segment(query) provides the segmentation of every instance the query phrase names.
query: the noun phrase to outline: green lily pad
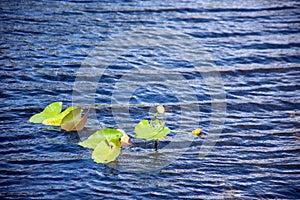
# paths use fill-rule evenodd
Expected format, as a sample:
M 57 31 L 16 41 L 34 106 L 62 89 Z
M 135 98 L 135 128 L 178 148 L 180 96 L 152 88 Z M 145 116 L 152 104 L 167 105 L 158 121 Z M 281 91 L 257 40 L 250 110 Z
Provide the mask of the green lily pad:
M 121 148 L 120 144 L 119 139 L 112 139 L 109 141 L 105 140 L 100 142 L 96 147 L 93 152 L 92 155 L 93 160 L 97 163 L 108 163 L 115 160 L 119 155 L 121 152 Z
M 149 122 L 148 120 L 142 120 L 141 122 L 137 124 L 134 131 L 135 133 L 135 138 L 142 139 L 150 140 L 154 140 L 163 139 L 170 131 L 171 130 L 163 125 L 165 125 L 163 121 L 155 120 L 154 122 L 152 121 Z
M 30 122 L 33 123 L 41 123 L 46 119 L 54 117 L 59 114 L 62 110 L 62 102 L 55 102 L 50 104 L 40 113 L 36 114 L 29 119 Z
M 63 118 L 73 110 L 74 110 L 78 107 L 74 106 L 70 106 L 72 107 L 69 107 L 62 112 L 55 116 L 50 118 L 45 119 L 42 123 L 46 125 L 59 126 L 61 125 Z
M 85 140 L 81 142 L 78 143 L 78 145 L 79 145 L 86 148 L 95 149 L 99 143 L 106 140 L 109 141 L 116 139 L 120 140 L 119 139 L 123 136 L 123 133 L 121 131 L 114 129 L 103 129 L 95 132 Z

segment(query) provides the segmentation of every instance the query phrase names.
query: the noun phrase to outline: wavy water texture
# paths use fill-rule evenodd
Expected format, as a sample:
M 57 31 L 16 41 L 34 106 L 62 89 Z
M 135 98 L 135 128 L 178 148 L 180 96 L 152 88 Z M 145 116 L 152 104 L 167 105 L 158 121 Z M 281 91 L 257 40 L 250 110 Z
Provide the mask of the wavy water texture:
M 266 0 L 224 1 L 112 1 L 75 0 L 57 1 L 7 1 L 0 1 L 0 95 L 0 147 L 0 199 L 162 199 L 299 199 L 300 175 L 299 148 L 300 106 L 300 38 L 299 1 L 270 1 Z M 154 106 L 160 103 L 166 105 L 168 127 L 178 128 L 178 122 L 183 121 L 188 129 L 196 123 L 204 130 L 203 138 L 194 140 L 173 134 L 159 143 L 160 151 L 154 152 L 152 142 L 133 140 L 133 147 L 124 150 L 118 162 L 108 166 L 95 164 L 90 157 L 90 152 L 77 145 L 80 138 L 77 133 L 64 133 L 57 128 L 29 124 L 28 119 L 34 114 L 39 112 L 52 101 L 61 101 L 71 106 L 75 79 L 84 76 L 87 89 L 97 81 L 96 94 L 82 93 L 82 100 L 95 98 L 95 104 L 82 105 L 93 108 L 101 125 L 107 127 L 118 127 L 112 111 L 120 117 L 124 116 L 121 101 L 113 96 L 116 84 L 126 76 L 136 77 L 124 82 L 124 87 L 142 83 L 148 83 L 133 92 L 129 104 L 130 118 L 123 119 L 122 126 L 133 137 L 133 127 L 139 120 L 150 116 Z M 218 95 L 218 89 L 214 90 L 207 86 L 203 77 L 213 73 L 220 73 L 227 99 L 219 100 L 227 105 L 226 119 L 223 131 L 210 138 L 208 130 L 212 121 L 218 121 L 218 116 L 211 115 L 213 102 L 212 95 Z M 78 75 L 78 70 L 95 48 L 101 48 L 101 59 L 110 61 L 115 58 L 104 53 L 123 51 L 109 66 L 97 62 L 99 68 L 107 67 L 101 79 L 90 70 Z M 212 61 L 201 60 L 204 54 L 199 54 L 200 71 L 195 69 L 195 63 L 181 53 L 185 50 L 194 53 L 199 51 L 209 55 Z M 181 102 L 164 83 L 180 88 L 180 93 L 187 97 L 195 95 L 197 99 Z M 165 41 L 175 30 L 183 38 L 189 38 L 182 44 L 176 43 L 172 46 Z M 205 157 L 199 156 L 200 149 L 211 143 L 215 143 L 211 153 Z M 190 108 L 198 104 L 199 109 L 185 115 L 180 111 L 183 106 Z M 158 167 L 154 172 L 136 173 L 136 169 L 145 170 L 144 166 Z M 134 45 L 126 36 L 132 33 L 138 36 Z M 145 44 L 154 38 L 159 42 L 151 47 Z M 87 131 L 99 121 L 90 120 Z M 181 74 L 182 80 L 166 79 Z M 110 41 L 115 41 L 120 46 L 114 46 Z M 152 79 L 158 74 L 163 79 Z M 184 90 L 186 84 L 193 90 Z M 187 47 L 188 41 L 196 41 Z M 159 33 L 152 30 L 164 30 Z

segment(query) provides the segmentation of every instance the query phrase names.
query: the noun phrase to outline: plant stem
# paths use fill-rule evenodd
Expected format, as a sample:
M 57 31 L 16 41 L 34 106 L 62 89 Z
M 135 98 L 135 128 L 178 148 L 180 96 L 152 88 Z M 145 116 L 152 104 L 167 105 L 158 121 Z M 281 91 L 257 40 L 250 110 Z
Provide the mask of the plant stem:
M 191 134 L 191 132 L 188 132 L 180 130 L 171 130 L 171 132 L 180 133 Z
M 158 149 L 158 140 L 155 140 L 155 151 L 159 150 Z
M 153 116 L 155 121 L 157 118 L 158 113 L 156 112 Z

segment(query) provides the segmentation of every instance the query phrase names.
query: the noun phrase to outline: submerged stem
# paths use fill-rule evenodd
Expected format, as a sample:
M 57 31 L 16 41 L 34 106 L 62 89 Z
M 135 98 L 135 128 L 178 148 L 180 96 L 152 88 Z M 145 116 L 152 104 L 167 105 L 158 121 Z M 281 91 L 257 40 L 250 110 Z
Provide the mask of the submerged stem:
M 155 140 L 155 151 L 159 150 L 158 149 L 158 140 Z

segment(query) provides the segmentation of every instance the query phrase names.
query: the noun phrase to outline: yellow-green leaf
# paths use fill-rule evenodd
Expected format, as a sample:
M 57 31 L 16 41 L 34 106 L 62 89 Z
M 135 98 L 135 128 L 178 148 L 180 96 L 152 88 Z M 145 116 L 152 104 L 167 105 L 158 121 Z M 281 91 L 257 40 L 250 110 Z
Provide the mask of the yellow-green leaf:
M 57 115 L 61 112 L 62 108 L 62 102 L 55 102 L 50 104 L 40 113 L 36 114 L 29 119 L 30 122 L 33 123 L 41 123 L 46 119 L 51 118 Z
M 150 126 L 148 122 L 148 120 L 143 120 L 137 124 L 134 130 L 135 134 L 135 138 L 141 139 L 145 139 L 150 137 L 152 135 L 153 131 L 153 130 Z
M 125 134 L 120 131 L 115 129 L 103 129 L 95 132 L 85 140 L 81 142 L 78 143 L 78 145 L 79 145 L 86 148 L 95 149 L 99 143 L 106 140 L 108 141 L 116 139 L 120 140 L 119 139 Z
M 59 126 L 60 126 L 63 118 L 73 110 L 77 108 L 76 106 L 72 106 L 70 107 L 69 107 L 62 112 L 55 116 L 44 120 L 42 123 L 46 125 Z
M 87 111 L 85 115 L 82 118 L 81 115 L 83 110 L 80 108 L 76 108 L 68 113 L 62 120 L 61 124 L 61 128 L 66 131 L 78 131 L 83 129 L 86 123 L 88 116 L 89 111 Z
M 137 124 L 134 130 L 135 134 L 135 138 L 150 140 L 154 140 L 163 139 L 170 131 L 170 129 L 164 126 L 164 122 L 163 121 L 155 120 L 154 122 L 152 121 L 151 121 L 150 125 L 148 120 L 143 120 Z
M 94 162 L 99 163 L 108 163 L 115 160 L 119 155 L 121 151 L 121 148 L 120 143 L 118 139 L 114 139 L 114 140 L 107 141 L 107 140 L 102 141 L 97 145 L 92 154 L 92 159 L 93 157 Z

